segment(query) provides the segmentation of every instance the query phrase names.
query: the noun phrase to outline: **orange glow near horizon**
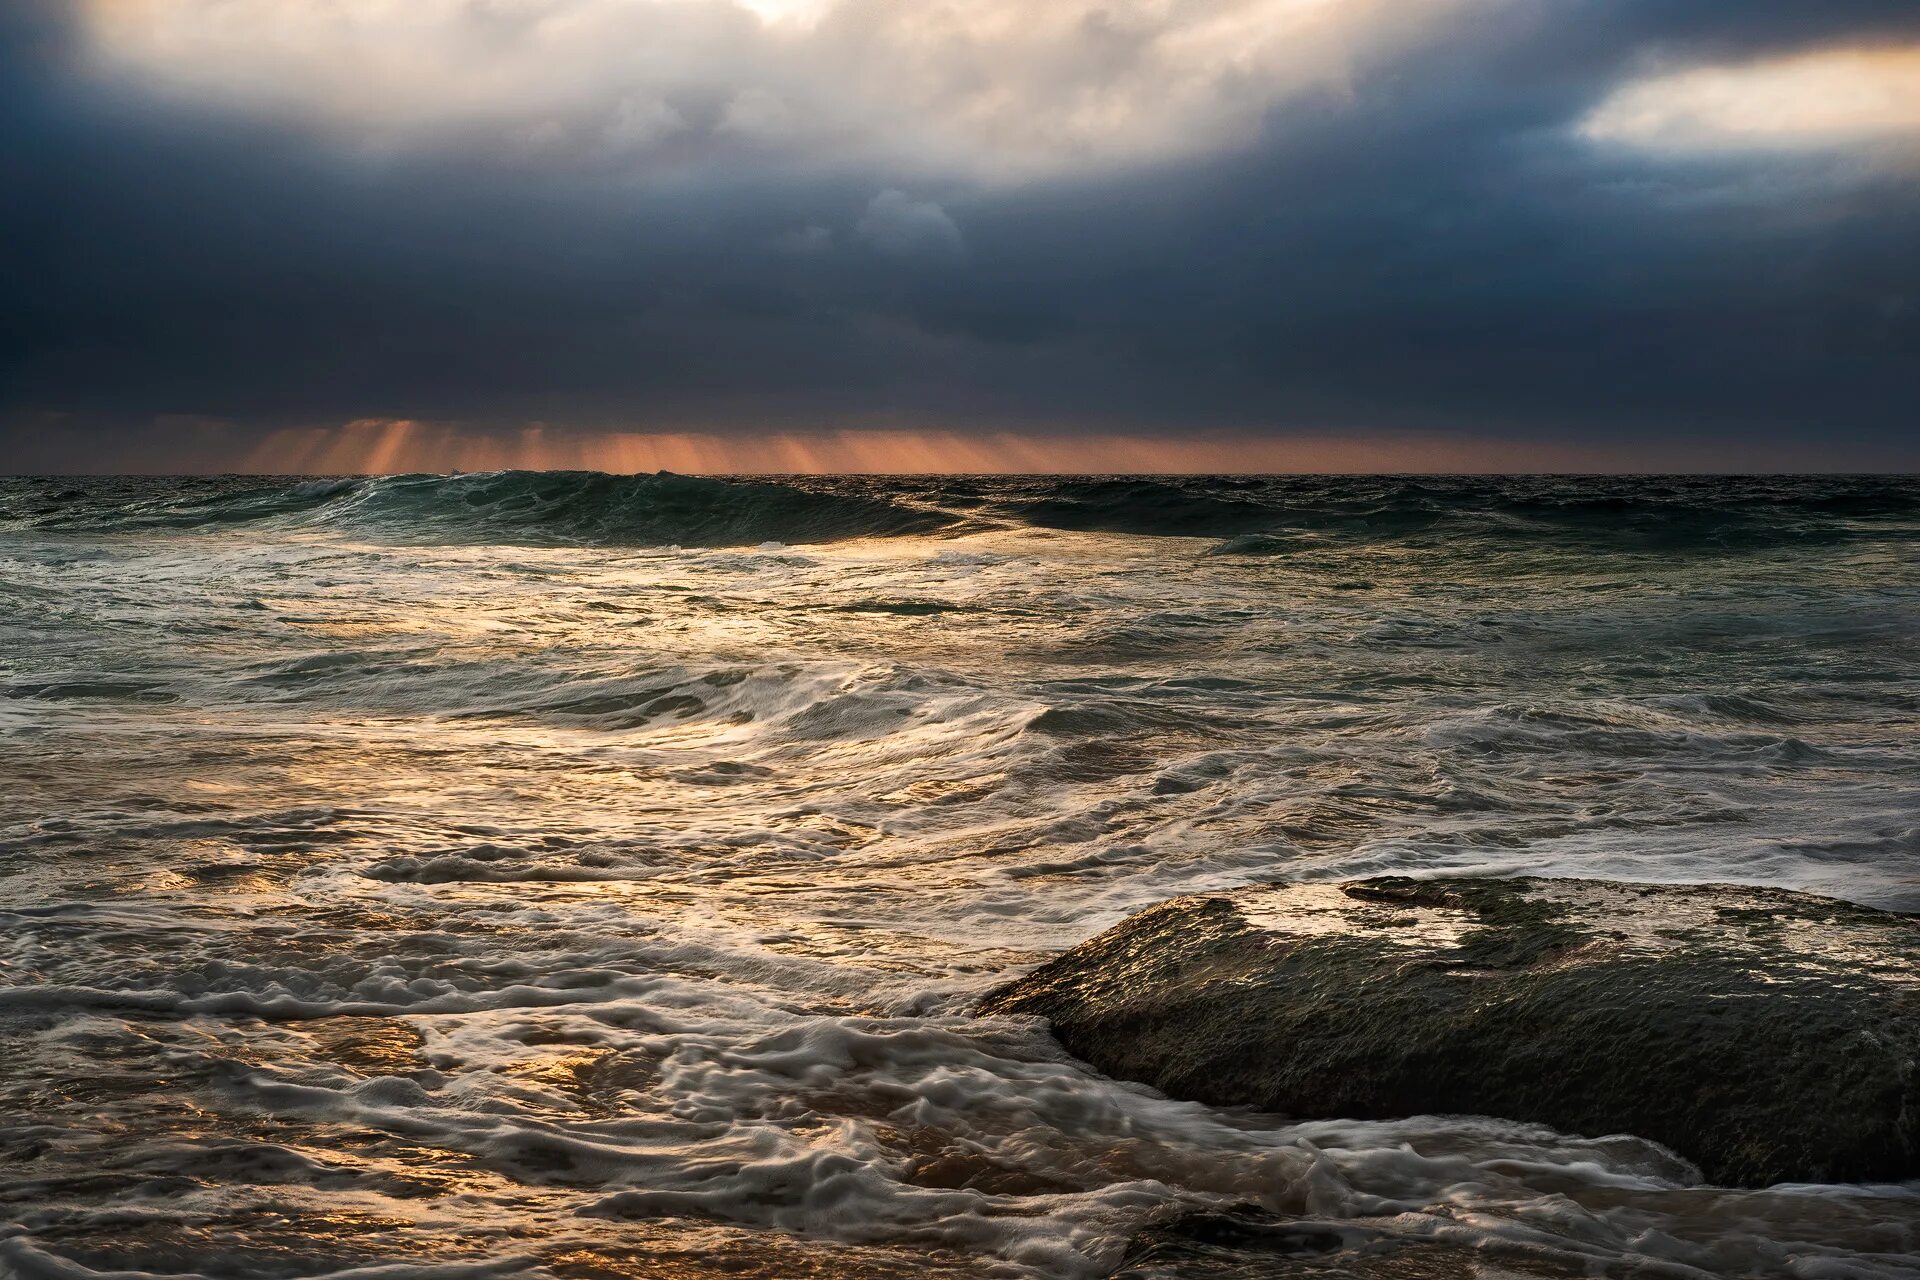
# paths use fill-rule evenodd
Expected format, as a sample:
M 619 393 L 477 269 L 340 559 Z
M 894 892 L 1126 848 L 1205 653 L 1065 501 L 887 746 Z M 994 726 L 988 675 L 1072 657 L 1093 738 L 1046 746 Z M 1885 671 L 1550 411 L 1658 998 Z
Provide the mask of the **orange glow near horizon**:
M 1211 436 L 1177 439 L 1109 434 L 853 430 L 736 435 L 696 432 L 567 432 L 536 425 L 505 433 L 479 433 L 454 424 L 401 419 L 363 419 L 338 427 L 288 428 L 271 433 L 237 461 L 239 471 L 288 474 L 375 474 L 516 469 L 705 474 L 1160 473 L 1605 470 L 1609 462 L 1599 451 L 1566 445 L 1413 436 L 1348 438 L 1329 435 L 1270 438 Z

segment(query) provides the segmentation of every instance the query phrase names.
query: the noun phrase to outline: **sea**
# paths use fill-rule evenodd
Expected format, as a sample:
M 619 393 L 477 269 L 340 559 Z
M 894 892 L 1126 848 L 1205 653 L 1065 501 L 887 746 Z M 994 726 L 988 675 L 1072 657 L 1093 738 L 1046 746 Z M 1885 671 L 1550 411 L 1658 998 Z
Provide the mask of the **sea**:
M 0 1274 L 32 1280 L 147 1277 L 618 1280 L 623 1277 L 1104 1277 L 1124 1265 L 1136 1234 L 1190 1214 L 1248 1205 L 1310 1225 L 1459 1248 L 1483 1276 L 1531 1266 L 1599 1277 L 1911 1278 L 1920 1275 L 1920 1184 L 1714 1188 L 1675 1155 L 1630 1134 L 1567 1134 L 1489 1117 L 1305 1118 L 1194 1104 L 1103 1075 L 1061 1051 L 1038 1021 L 976 1013 L 985 992 L 1155 902 L 1249 883 L 1463 873 L 1777 885 L 1897 910 L 1920 911 L 1920 479 L 1891 477 L 709 477 L 514 472 L 365 478 L 47 477 L 0 480 Z

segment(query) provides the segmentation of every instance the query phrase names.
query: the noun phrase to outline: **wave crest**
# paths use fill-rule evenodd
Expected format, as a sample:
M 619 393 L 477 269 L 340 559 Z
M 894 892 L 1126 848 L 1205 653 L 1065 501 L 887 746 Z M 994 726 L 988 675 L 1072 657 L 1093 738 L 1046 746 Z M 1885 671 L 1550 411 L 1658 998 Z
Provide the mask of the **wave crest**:
M 265 525 L 403 542 L 722 547 L 777 542 L 802 544 L 997 526 L 1136 536 L 1211 538 L 1218 556 L 1272 556 L 1366 543 L 1498 549 L 1522 546 L 1674 553 L 1838 544 L 1859 538 L 1920 540 L 1920 486 L 1908 477 L 1256 477 L 836 477 L 766 479 L 507 471 L 466 475 L 282 480 L 251 478 L 0 480 L 0 526 L 113 532 Z
M 946 514 L 907 506 L 886 497 L 768 481 L 728 480 L 663 473 L 631 476 L 591 472 L 506 471 L 457 475 L 416 475 L 261 483 L 233 479 L 180 479 L 161 496 L 151 482 L 110 481 L 68 486 L 64 491 L 0 502 L 0 513 L 33 527 L 87 529 L 107 532 L 212 527 L 262 523 L 339 530 L 396 541 L 736 547 L 770 542 L 813 543 L 934 531 L 952 522 Z

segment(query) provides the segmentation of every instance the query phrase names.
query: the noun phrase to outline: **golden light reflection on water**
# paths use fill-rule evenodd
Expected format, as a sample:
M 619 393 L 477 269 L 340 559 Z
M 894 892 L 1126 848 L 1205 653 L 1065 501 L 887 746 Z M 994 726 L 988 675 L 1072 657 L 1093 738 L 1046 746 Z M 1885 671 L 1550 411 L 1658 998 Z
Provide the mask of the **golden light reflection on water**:
M 312 1021 L 303 1028 L 321 1055 L 363 1075 L 371 1076 L 402 1075 L 425 1065 L 419 1054 L 426 1040 L 411 1023 L 392 1018 L 342 1016 Z

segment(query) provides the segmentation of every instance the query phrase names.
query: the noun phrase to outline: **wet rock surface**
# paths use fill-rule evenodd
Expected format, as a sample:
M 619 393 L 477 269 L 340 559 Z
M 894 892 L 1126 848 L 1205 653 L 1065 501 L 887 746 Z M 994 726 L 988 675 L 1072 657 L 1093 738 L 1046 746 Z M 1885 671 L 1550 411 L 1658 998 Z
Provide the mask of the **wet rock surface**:
M 1175 899 L 1134 916 L 989 996 L 986 1011 L 1044 1016 L 1067 1050 L 1114 1076 L 1147 1082 L 1174 1096 L 1216 1104 L 1247 1104 L 1300 1117 L 1385 1118 L 1435 1112 L 1492 1115 L 1592 1136 L 1626 1132 L 1664 1144 L 1696 1164 L 1709 1181 L 1730 1185 L 1904 1180 L 1920 1174 L 1920 920 L 1806 894 L 1725 885 L 1665 886 L 1585 880 L 1380 878 L 1337 885 L 1274 885 Z

